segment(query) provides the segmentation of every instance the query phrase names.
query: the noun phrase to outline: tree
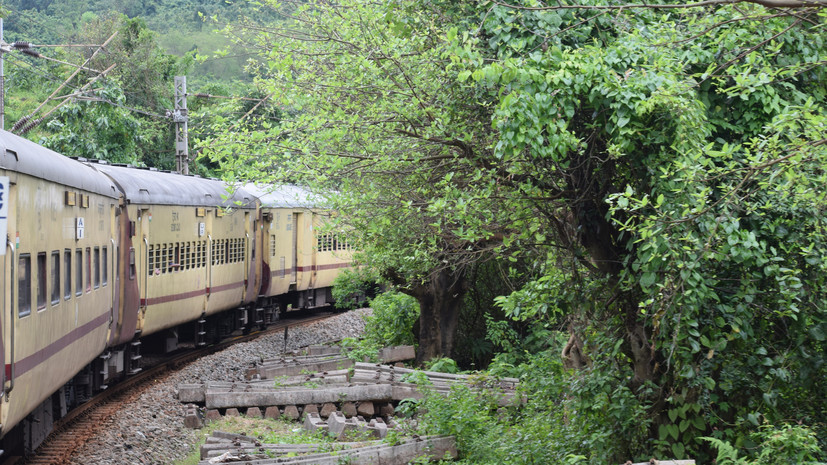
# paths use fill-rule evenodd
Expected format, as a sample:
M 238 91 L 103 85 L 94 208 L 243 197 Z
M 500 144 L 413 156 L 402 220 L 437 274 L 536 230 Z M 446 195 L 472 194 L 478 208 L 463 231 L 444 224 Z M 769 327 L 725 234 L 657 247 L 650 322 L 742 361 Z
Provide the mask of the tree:
M 108 74 L 95 76 L 91 82 L 85 72 L 77 73 L 69 84 L 69 88 L 84 89 L 74 95 L 71 103 L 57 110 L 48 126 L 52 133 L 42 138 L 43 144 L 68 155 L 147 165 L 167 169 L 174 167 L 174 139 L 170 121 L 163 115 L 171 106 L 171 85 L 174 75 L 185 73 L 192 62 L 192 56 L 180 58 L 164 53 L 156 43 L 156 37 L 139 18 L 130 20 L 118 15 L 99 16 L 87 15 L 77 39 L 81 43 L 104 43 L 109 40 L 105 53 L 94 53 L 95 47 L 65 59 L 84 64 L 86 68 L 101 71 L 109 70 Z M 23 122 L 42 114 L 36 114 L 21 120 L 18 127 L 26 126 Z
M 580 286 L 569 287 L 532 285 L 503 303 L 509 308 L 537 313 L 543 300 L 554 299 L 557 309 L 574 324 L 570 346 L 584 340 L 592 362 L 605 357 L 617 368 L 615 382 L 625 382 L 649 411 L 650 436 L 657 446 L 679 458 L 697 447 L 693 439 L 703 432 L 738 437 L 740 425 L 795 417 L 815 423 L 825 419 L 823 407 L 810 408 L 804 399 L 824 391 L 825 318 L 824 263 L 818 256 L 825 246 L 823 198 L 825 155 L 823 98 L 825 94 L 822 29 L 823 10 L 768 10 L 749 1 L 736 6 L 716 2 L 688 5 L 622 7 L 600 2 L 561 8 L 528 1 L 513 6 L 490 2 L 477 34 L 457 34 L 455 53 L 459 79 L 500 102 L 492 118 L 500 138 L 495 153 L 522 190 L 557 203 L 533 206 L 542 224 L 577 263 L 565 268 L 547 266 L 546 281 L 591 283 L 592 293 L 584 298 Z M 644 452 L 620 449 L 615 459 Z M 540 287 L 546 294 L 524 299 Z
M 287 117 L 264 133 L 229 135 L 244 145 L 244 149 L 211 140 L 206 145 L 233 176 L 305 183 L 323 194 L 338 213 L 337 219 L 356 235 L 356 243 L 367 263 L 381 270 L 382 275 L 404 292 L 416 297 L 420 305 L 418 361 L 451 354 L 460 306 L 467 289 L 467 272 L 498 245 L 496 210 L 503 205 L 496 193 L 497 187 L 484 167 L 490 154 L 487 121 L 478 106 L 454 95 L 458 88 L 442 54 L 440 19 L 411 7 L 398 17 L 384 6 L 361 1 L 322 6 L 311 2 L 293 7 L 291 24 L 261 28 L 257 44 L 269 63 L 259 81 L 283 104 Z M 249 150 L 252 144 L 262 150 Z

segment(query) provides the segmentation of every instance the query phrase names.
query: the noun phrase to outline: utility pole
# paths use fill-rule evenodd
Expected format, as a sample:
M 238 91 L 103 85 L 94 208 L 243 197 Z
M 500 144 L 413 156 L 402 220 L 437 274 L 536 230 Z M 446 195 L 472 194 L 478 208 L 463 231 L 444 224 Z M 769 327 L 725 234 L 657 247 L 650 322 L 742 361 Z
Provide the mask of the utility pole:
M 175 130 L 176 136 L 176 171 L 183 174 L 189 174 L 188 169 L 188 126 L 186 76 L 174 76 L 174 89 L 175 93 L 174 100 L 174 109 L 172 115 L 173 121 L 176 126 Z
M 5 85 L 4 62 L 3 52 L 0 52 L 0 131 L 5 129 L 4 121 L 5 117 Z M 0 44 L 4 43 L 3 38 L 3 18 L 0 17 Z

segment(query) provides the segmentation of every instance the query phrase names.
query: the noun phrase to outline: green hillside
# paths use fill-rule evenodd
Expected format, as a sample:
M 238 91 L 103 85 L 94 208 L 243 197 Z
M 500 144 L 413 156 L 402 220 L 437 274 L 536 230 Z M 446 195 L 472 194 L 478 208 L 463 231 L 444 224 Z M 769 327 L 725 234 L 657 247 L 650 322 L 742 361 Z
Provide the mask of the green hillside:
M 5 128 L 69 155 L 172 169 L 174 165 L 173 125 L 167 114 L 173 107 L 173 76 L 187 75 L 189 94 L 209 94 L 210 98 L 189 98 L 191 148 L 211 125 L 234 120 L 247 113 L 264 93 L 258 90 L 246 68 L 252 54 L 231 43 L 220 30 L 230 23 L 245 22 L 249 16 L 259 22 L 275 20 L 275 15 L 245 2 L 167 1 L 84 1 L 12 0 L 3 5 L 4 39 L 8 44 L 19 41 L 33 43 L 39 57 L 17 51 L 5 53 Z M 195 164 L 192 169 L 201 174 L 213 175 L 208 166 Z M 256 107 L 256 115 L 268 114 L 267 104 Z

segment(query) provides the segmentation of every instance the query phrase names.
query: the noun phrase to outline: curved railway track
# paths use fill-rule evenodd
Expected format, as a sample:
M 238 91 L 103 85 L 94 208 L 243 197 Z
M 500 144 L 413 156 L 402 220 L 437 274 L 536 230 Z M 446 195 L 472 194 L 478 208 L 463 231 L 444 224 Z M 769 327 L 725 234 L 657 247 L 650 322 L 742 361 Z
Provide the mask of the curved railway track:
M 263 330 L 227 339 L 205 348 L 189 350 L 143 370 L 139 373 L 116 384 L 69 412 L 66 416 L 55 422 L 55 426 L 52 432 L 34 454 L 30 456 L 4 462 L 3 465 L 60 465 L 69 463 L 73 453 L 104 428 L 109 418 L 126 402 L 141 395 L 154 381 L 199 358 L 222 350 L 234 344 L 253 340 L 263 335 L 282 331 L 291 326 L 299 326 L 309 324 L 330 317 L 332 313 L 326 312 L 298 319 L 280 320 Z

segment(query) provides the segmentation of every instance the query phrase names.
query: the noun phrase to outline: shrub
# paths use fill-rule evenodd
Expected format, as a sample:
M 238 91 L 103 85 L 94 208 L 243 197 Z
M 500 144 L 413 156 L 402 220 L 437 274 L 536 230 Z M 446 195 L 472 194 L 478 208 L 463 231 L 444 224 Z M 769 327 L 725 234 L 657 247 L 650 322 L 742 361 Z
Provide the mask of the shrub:
M 378 277 L 371 271 L 365 268 L 358 268 L 354 269 L 346 269 L 336 277 L 333 284 L 332 295 L 338 309 L 347 310 L 358 308 L 364 304 L 367 299 L 374 295 L 378 287 Z
M 419 315 L 419 309 L 417 301 L 413 297 L 394 291 L 390 291 L 379 295 L 369 303 L 373 311 L 371 316 L 366 317 L 365 339 L 377 344 L 381 347 L 397 345 L 413 345 L 415 341 L 413 326 Z

